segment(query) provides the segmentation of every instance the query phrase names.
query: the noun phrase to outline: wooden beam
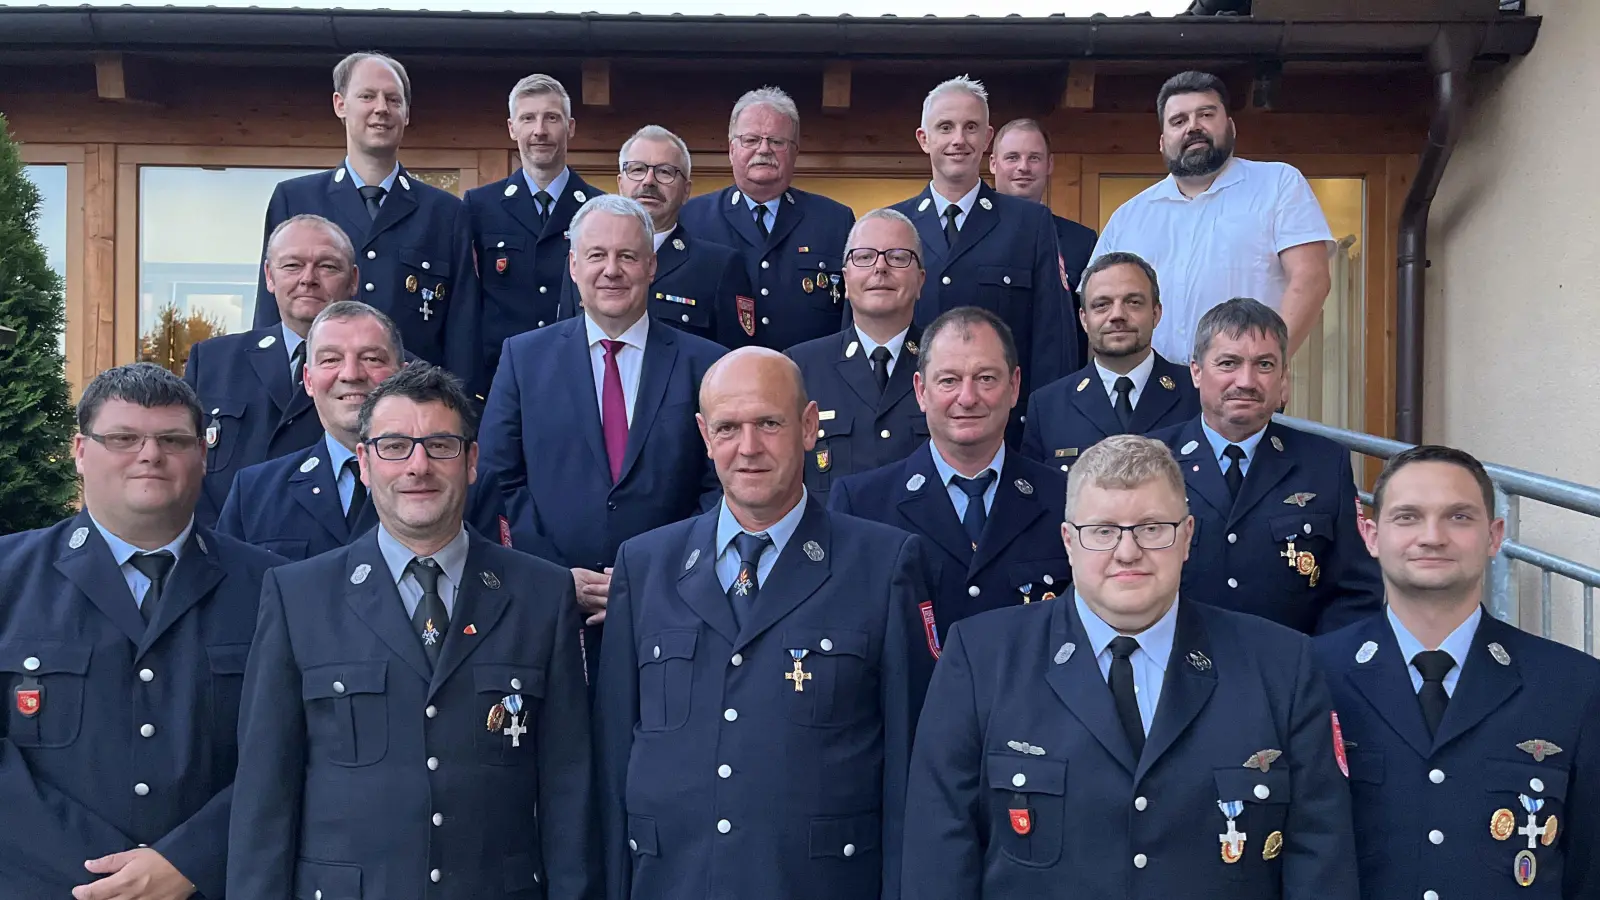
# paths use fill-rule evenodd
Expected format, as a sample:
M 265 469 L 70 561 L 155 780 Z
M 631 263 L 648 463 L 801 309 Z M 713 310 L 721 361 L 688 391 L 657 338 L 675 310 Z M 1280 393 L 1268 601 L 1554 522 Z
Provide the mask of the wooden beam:
M 823 76 L 822 107 L 824 112 L 847 112 L 851 104 L 851 89 L 852 67 L 850 62 L 839 60 L 826 63 Z
M 611 107 L 611 68 L 608 60 L 591 60 L 582 62 L 582 102 L 585 107 L 608 111 Z
M 95 60 L 97 94 L 100 99 L 111 100 L 126 100 L 128 96 L 123 56 L 120 52 L 96 53 Z
M 1065 110 L 1088 110 L 1094 108 L 1095 82 L 1095 63 L 1091 61 L 1074 61 L 1069 64 L 1068 77 L 1058 107 Z

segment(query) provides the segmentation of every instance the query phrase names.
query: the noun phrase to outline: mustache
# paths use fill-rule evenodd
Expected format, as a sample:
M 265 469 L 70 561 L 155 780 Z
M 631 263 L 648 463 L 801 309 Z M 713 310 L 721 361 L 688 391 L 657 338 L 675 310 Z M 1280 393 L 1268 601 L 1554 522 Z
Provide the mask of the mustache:
M 657 188 L 651 185 L 644 185 L 635 194 L 635 199 L 648 198 L 663 201 L 665 201 L 664 194 Z
M 776 155 L 769 153 L 759 152 L 751 158 L 750 165 L 762 165 L 777 166 Z
M 1225 392 L 1222 397 L 1224 401 L 1237 399 L 1242 400 L 1262 401 L 1264 397 L 1261 392 L 1251 389 L 1237 389 Z

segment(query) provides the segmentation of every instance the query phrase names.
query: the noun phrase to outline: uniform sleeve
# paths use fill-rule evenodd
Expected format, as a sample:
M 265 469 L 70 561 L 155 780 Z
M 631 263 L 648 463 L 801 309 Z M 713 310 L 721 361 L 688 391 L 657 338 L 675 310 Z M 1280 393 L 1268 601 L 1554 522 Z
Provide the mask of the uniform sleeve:
M 265 574 L 254 642 L 248 658 L 242 691 L 238 729 L 239 757 L 229 826 L 226 895 L 237 898 L 276 898 L 292 896 L 307 748 L 301 677 L 293 653 L 276 571 Z
M 1331 242 L 1333 237 L 1325 216 L 1306 178 L 1297 170 L 1289 166 L 1282 166 L 1273 223 L 1273 251 L 1280 253 L 1289 248 L 1315 242 Z
M 1037 401 L 1037 384 L 1035 392 L 1031 393 L 1028 399 L 1022 441 L 1018 451 L 1023 457 L 1045 463 L 1049 462 L 1045 457 L 1039 414 L 1040 410 Z
M 1026 374 L 1031 390 L 1035 390 L 1060 378 L 1079 367 L 1074 358 L 1077 345 L 1076 337 L 1068 330 L 1067 313 L 1071 306 L 1070 296 L 1062 282 L 1062 269 L 1053 218 L 1048 209 L 1040 207 L 1039 229 L 1036 235 L 1033 265 L 1033 300 L 1032 345 L 1029 357 L 1034 371 Z
M 942 657 L 933 675 L 917 733 L 908 776 L 902 891 L 905 897 L 921 900 L 965 900 L 982 896 L 983 846 L 978 822 L 982 807 L 979 785 L 983 725 L 978 711 L 974 679 L 962 638 L 961 622 L 950 629 Z
M 243 495 L 245 491 L 243 483 L 243 470 L 234 476 L 234 480 L 216 523 L 213 527 L 216 532 L 248 542 L 243 519 Z
M 595 739 L 596 743 L 602 844 L 599 856 L 603 862 L 606 900 L 627 900 L 631 893 L 632 859 L 627 845 L 626 798 L 626 779 L 638 709 L 638 677 L 628 558 L 630 546 L 626 541 L 620 548 L 613 569 L 596 691 Z
M 590 710 L 583 662 L 577 645 L 581 623 L 572 579 L 563 577 L 565 585 L 556 602 L 559 608 L 546 680 L 546 690 L 540 713 L 538 745 L 541 849 L 551 900 L 589 900 L 599 886 L 598 858 L 592 847 L 595 831 Z
M 1356 900 L 1358 894 L 1351 800 L 1347 781 L 1338 765 L 1333 745 L 1331 694 L 1320 671 L 1315 667 L 1310 639 L 1302 637 L 1299 642 L 1295 691 L 1290 707 L 1287 757 L 1290 767 L 1291 799 L 1283 832 L 1282 897 L 1286 900 Z
M 258 287 L 252 328 L 263 328 L 278 324 L 281 320 L 275 297 L 267 287 L 264 266 L 267 254 L 267 245 L 274 228 L 289 217 L 287 203 L 281 183 L 275 187 L 266 211 L 263 234 L 262 251 L 256 263 L 258 278 Z
M 458 201 L 455 205 L 455 220 L 453 226 L 453 264 L 452 294 L 449 300 L 444 327 L 444 366 L 464 380 L 471 394 L 483 398 L 489 389 L 489 374 L 484 369 L 481 341 L 482 299 L 469 215 L 466 204 Z
M 1592 691 L 1581 721 L 1575 758 L 1570 771 L 1565 809 L 1568 818 L 1566 844 L 1563 853 L 1564 872 L 1562 897 L 1568 900 L 1597 900 L 1600 896 L 1600 691 Z
M 740 296 L 753 299 L 755 295 L 741 257 L 737 252 L 729 255 L 719 281 L 715 299 L 716 341 L 726 348 L 734 349 L 754 343 L 754 339 L 746 333 L 739 321 L 737 303 Z
M 228 853 L 228 834 L 233 788 L 230 784 L 209 799 L 195 814 L 152 845 L 165 859 L 194 884 L 202 897 L 221 897 L 225 895 L 226 869 Z
M 900 885 L 905 824 L 906 784 L 913 738 L 931 670 L 913 650 L 920 631 L 920 604 L 928 598 L 922 556 L 917 539 L 907 535 L 893 569 L 881 665 L 884 675 L 880 682 L 884 732 L 884 765 L 882 811 L 882 900 L 899 900 L 903 893 Z M 904 897 L 921 897 L 915 892 L 908 892 Z
M 510 492 L 527 485 L 527 474 L 522 439 L 520 384 L 516 369 L 516 357 L 508 339 L 502 349 L 498 366 L 484 408 L 479 432 L 480 454 L 479 469 L 480 477 L 487 475 L 495 477 L 503 491 Z
M 570 275 L 570 270 L 563 266 L 562 284 L 558 297 L 556 315 L 558 321 L 579 316 L 581 309 L 581 299 L 576 286 Z
M 828 510 L 848 515 L 856 515 L 853 511 L 853 501 L 849 494 L 848 479 L 842 479 L 834 484 L 831 488 L 828 495 Z
M 0 809 L 4 810 L 5 827 L 0 828 L 0 889 L 15 888 L 13 876 L 28 883 L 81 885 L 96 879 L 83 868 L 83 861 L 134 847 L 136 843 L 98 815 L 45 782 L 36 781 L 21 750 L 6 736 L 0 732 Z M 0 717 L 0 727 L 4 727 L 4 717 Z
M 1354 622 L 1368 618 L 1382 608 L 1384 591 L 1378 563 L 1367 550 L 1356 523 L 1358 497 L 1352 471 L 1346 462 L 1338 500 L 1331 565 L 1336 582 L 1329 590 L 1331 598 L 1320 612 L 1316 628 L 1318 634 L 1329 633 Z

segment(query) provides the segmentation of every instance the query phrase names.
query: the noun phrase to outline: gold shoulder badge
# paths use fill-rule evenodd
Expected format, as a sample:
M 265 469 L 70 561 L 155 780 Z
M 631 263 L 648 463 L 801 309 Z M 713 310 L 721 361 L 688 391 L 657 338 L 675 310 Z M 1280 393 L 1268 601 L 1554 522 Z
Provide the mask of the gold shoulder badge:
M 1159 384 L 1165 389 L 1170 391 L 1175 389 L 1175 382 L 1170 376 L 1164 375 L 1159 378 Z

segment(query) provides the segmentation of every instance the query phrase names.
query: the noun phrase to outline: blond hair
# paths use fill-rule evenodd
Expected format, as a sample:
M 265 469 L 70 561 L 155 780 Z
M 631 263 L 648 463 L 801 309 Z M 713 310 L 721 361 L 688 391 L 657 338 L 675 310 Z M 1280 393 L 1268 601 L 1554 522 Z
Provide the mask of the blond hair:
M 1066 511 L 1070 520 L 1075 500 L 1086 484 L 1105 489 L 1129 490 L 1157 481 L 1164 482 L 1184 503 L 1187 515 L 1187 500 L 1185 484 L 1180 467 L 1165 444 L 1140 435 L 1115 435 L 1102 440 L 1084 452 L 1069 469 L 1066 499 Z

